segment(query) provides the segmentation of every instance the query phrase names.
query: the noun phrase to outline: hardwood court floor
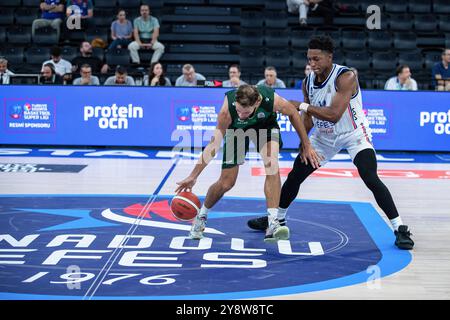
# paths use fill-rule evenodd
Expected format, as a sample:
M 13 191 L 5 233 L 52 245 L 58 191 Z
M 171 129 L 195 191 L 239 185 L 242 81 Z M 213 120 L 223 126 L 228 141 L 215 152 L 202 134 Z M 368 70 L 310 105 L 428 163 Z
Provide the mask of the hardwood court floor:
M 405 224 L 410 226 L 416 246 L 412 253 L 412 262 L 403 270 L 381 279 L 379 285 L 375 288 L 369 286 L 365 283 L 341 288 L 284 296 L 262 297 L 273 299 L 450 299 L 450 251 L 447 246 L 450 241 L 450 179 L 398 178 L 381 178 L 390 190 Z M 53 194 L 86 194 L 149 195 L 153 193 L 174 162 L 169 159 L 140 159 L 25 157 L 2 156 L 0 163 L 80 164 L 87 166 L 79 173 L 11 173 L 0 172 L 0 195 Z M 300 190 L 299 198 L 313 200 L 350 201 L 371 203 L 385 220 L 384 216 L 374 200 L 372 195 L 359 178 L 313 176 L 306 180 Z M 241 167 L 237 185 L 226 195 L 231 197 L 250 198 L 263 198 L 264 176 L 252 176 L 252 167 L 260 167 L 260 164 L 248 162 Z M 427 163 L 413 162 L 409 163 L 381 161 L 378 170 L 437 170 L 450 171 L 450 163 Z M 193 161 L 181 160 L 165 182 L 159 193 L 163 195 L 173 195 L 177 182 L 187 176 L 193 165 Z M 193 191 L 200 196 L 205 196 L 209 185 L 215 181 L 221 172 L 219 162 L 213 162 L 201 175 Z M 328 169 L 355 169 L 351 162 L 330 162 L 324 167 Z M 282 168 L 289 168 L 294 161 L 284 161 L 279 162 Z

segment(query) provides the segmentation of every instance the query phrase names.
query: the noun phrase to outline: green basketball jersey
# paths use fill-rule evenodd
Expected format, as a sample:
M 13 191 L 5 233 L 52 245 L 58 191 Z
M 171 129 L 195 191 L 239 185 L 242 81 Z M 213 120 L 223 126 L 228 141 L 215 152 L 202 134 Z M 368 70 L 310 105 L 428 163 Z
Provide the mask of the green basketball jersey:
M 239 119 L 236 109 L 236 90 L 228 91 L 226 94 L 228 101 L 228 106 L 232 121 L 228 129 L 243 129 L 244 131 L 251 128 L 256 129 L 264 129 L 278 128 L 277 118 L 277 114 L 273 111 L 274 107 L 274 89 L 263 86 L 257 86 L 258 91 L 262 97 L 262 101 L 259 107 L 255 111 L 252 116 L 247 119 L 243 120 Z

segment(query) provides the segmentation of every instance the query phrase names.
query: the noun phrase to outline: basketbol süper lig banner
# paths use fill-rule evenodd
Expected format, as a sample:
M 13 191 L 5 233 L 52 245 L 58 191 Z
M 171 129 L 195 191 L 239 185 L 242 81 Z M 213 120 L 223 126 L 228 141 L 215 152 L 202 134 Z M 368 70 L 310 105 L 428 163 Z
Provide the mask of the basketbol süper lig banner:
M 227 88 L 179 88 L 56 86 L 0 86 L 1 109 L 0 144 L 78 145 L 107 146 L 157 146 L 161 147 L 206 145 L 216 125 L 217 117 Z M 370 121 L 375 149 L 383 150 L 450 151 L 450 93 L 442 92 L 422 92 L 382 91 L 362 90 L 364 111 Z M 297 148 L 299 140 L 287 117 L 279 115 L 278 120 L 282 133 L 285 148 Z M 278 94 L 288 99 L 303 101 L 302 90 L 276 89 Z

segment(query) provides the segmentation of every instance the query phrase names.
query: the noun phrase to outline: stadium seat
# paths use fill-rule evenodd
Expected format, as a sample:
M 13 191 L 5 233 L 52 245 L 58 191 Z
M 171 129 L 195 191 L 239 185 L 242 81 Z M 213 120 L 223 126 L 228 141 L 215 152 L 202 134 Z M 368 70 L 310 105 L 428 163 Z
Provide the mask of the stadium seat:
M 14 47 L 10 46 L 2 49 L 2 56 L 6 57 L 8 61 L 11 65 L 18 64 L 18 65 L 23 63 L 24 59 L 24 49 L 21 47 Z
M 105 56 L 106 62 L 109 66 L 114 66 L 121 65 L 126 66 L 130 64 L 130 57 L 129 53 L 127 49 L 115 49 L 107 52 Z
M 345 62 L 345 57 L 342 51 L 338 50 L 334 50 L 336 51 L 333 54 L 333 62 L 337 64 L 343 65 Z
M 308 47 L 309 40 L 314 34 L 314 30 L 310 29 L 295 29 L 297 30 L 292 30 L 291 35 L 291 40 L 292 48 L 297 49 L 304 49 Z
M 42 28 L 36 29 L 34 39 L 33 37 L 33 42 L 37 44 L 48 45 L 52 45 L 58 44 L 59 40 L 57 35 L 57 31 L 50 27 L 44 27 L 46 28 Z
M 450 33 L 450 15 L 440 15 L 439 18 L 439 30 L 446 33 Z
M 342 38 L 341 40 L 343 49 L 348 50 L 362 50 L 366 48 L 366 41 L 367 37 L 366 35 L 363 31 L 355 30 L 349 30 L 343 29 L 341 35 L 342 33 Z
M 384 8 L 386 12 L 391 13 L 406 13 L 407 11 L 407 2 L 405 1 L 406 2 L 395 0 L 387 0 L 386 2 L 385 0 Z
M 0 43 L 5 43 L 6 41 L 6 31 L 4 27 L 0 27 Z
M 447 16 L 450 12 L 450 2 L 447 0 L 434 0 L 433 3 L 433 12 L 436 14 L 447 14 Z
M 388 52 L 378 52 L 373 54 L 372 59 L 372 67 L 373 71 L 378 72 L 388 72 L 395 73 L 395 70 L 397 66 L 397 58 L 395 54 L 396 53 Z
M 13 25 L 14 21 L 14 9 L 12 8 L 4 8 L 0 7 L 0 25 L 8 26 Z
M 22 6 L 24 7 L 35 8 L 39 8 L 40 6 L 40 0 L 22 0 Z
M 95 19 L 96 27 L 100 28 L 104 27 L 108 27 L 109 28 L 114 20 L 117 12 L 113 12 L 115 11 L 111 9 L 102 9 L 100 10 L 95 10 Z M 131 19 L 129 14 L 128 13 L 127 19 L 131 21 L 133 24 L 133 19 Z
M 66 46 L 67 47 L 63 47 L 61 52 L 62 58 L 68 61 L 72 61 L 75 57 L 79 55 L 79 53 L 78 48 L 74 47 Z
M 434 65 L 442 60 L 442 49 L 424 49 L 422 52 L 424 56 L 425 64 L 425 68 L 429 70 L 431 70 Z
M 185 33 L 190 34 L 188 33 L 213 34 L 227 34 L 231 33 L 231 27 L 228 25 L 211 25 L 203 24 L 199 25 L 195 24 L 174 24 L 172 27 L 172 31 L 175 33 Z
M 221 45 L 217 44 L 191 44 L 187 43 L 185 44 L 170 44 L 168 50 L 169 53 L 200 53 L 223 54 L 230 54 L 230 46 L 226 44 Z
M 268 10 L 287 11 L 287 8 L 286 1 L 281 1 L 265 0 L 264 3 L 265 8 Z
M 450 34 L 448 34 L 446 35 L 445 46 L 446 48 L 450 48 Z
M 371 59 L 369 53 L 364 51 L 356 51 L 354 52 L 347 52 L 345 56 L 345 64 L 349 67 L 353 67 L 359 70 L 364 71 L 370 70 L 370 63 Z
M 261 7 L 265 5 L 265 1 L 263 0 L 238 0 L 240 1 L 232 0 L 209 0 L 209 4 L 214 5 L 231 5 L 248 6 L 250 7 L 261 6 Z M 175 0 L 165 0 L 165 2 L 170 2 Z M 182 0 L 179 1 L 183 2 Z M 192 1 L 194 0 L 189 0 Z
M 21 0 L 2 0 L 1 3 L 2 6 L 13 7 L 20 7 L 21 5 Z
M 431 13 L 431 1 L 417 0 L 409 0 L 409 2 L 408 9 L 410 13 L 427 13 L 427 14 Z
M 385 51 L 390 50 L 392 42 L 391 34 L 389 32 L 385 31 L 378 30 L 376 31 L 372 31 L 368 33 L 368 46 L 369 50 L 376 51 Z
M 150 6 L 152 13 L 152 14 L 156 11 L 154 10 L 159 10 L 163 8 L 164 6 L 164 0 L 142 0 L 142 4 L 146 4 Z
M 291 58 L 290 53 L 285 50 L 268 50 L 266 53 L 266 65 L 269 66 L 274 66 L 278 71 L 283 72 L 290 68 L 290 62 Z
M 240 65 L 242 69 L 243 73 L 245 71 L 257 71 L 261 72 L 261 71 L 264 67 L 264 56 L 262 51 L 257 49 L 258 50 L 252 50 L 247 48 L 247 49 L 242 50 L 240 56 Z
M 256 29 L 241 29 L 240 36 L 240 45 L 243 46 L 262 46 L 263 44 L 264 37 L 263 36 L 262 30 L 258 28 L 254 28 Z
M 407 52 L 403 52 L 405 53 L 399 53 L 398 64 L 401 65 L 408 65 L 412 71 L 416 72 L 420 72 L 423 68 L 423 58 L 420 52 L 411 53 Z
M 174 14 L 177 15 L 183 15 L 194 16 L 198 15 L 205 16 L 230 16 L 232 11 L 230 7 L 218 7 L 200 6 L 202 7 L 194 6 L 176 6 L 175 9 Z
M 101 8 L 113 8 L 117 7 L 117 1 L 115 0 L 95 0 L 94 3 L 94 9 Z
M 295 50 L 293 51 L 292 52 L 292 60 L 293 68 L 294 72 L 303 72 L 304 70 L 304 68 L 307 63 L 307 51 L 305 50 Z
M 395 31 L 411 31 L 413 28 L 414 17 L 410 15 L 405 13 L 403 14 L 395 14 L 390 15 L 389 22 L 389 26 L 390 30 Z
M 31 27 L 25 27 L 21 26 L 19 27 L 15 26 L 17 27 L 12 27 L 8 28 L 7 34 L 8 36 L 8 41 L 9 43 L 18 44 L 29 44 L 31 41 Z
M 21 25 L 29 25 L 31 26 L 34 20 L 39 18 L 40 14 L 39 9 L 37 8 L 17 8 L 15 12 L 15 18 L 16 24 Z
M 127 9 L 130 8 L 135 8 L 133 9 L 139 8 L 141 4 L 141 0 L 118 0 L 118 7 L 121 8 Z
M 50 49 L 47 47 L 31 47 L 29 48 L 28 48 L 24 55 L 27 64 L 36 65 L 42 65 L 44 61 L 46 61 L 50 59 L 51 58 L 50 53 Z
M 191 4 L 195 4 L 199 5 L 204 4 L 207 2 L 204 0 L 164 0 L 165 4 L 186 4 L 186 5 Z M 225 2 L 227 1 L 222 1 Z
M 261 11 L 257 11 L 251 10 L 253 11 L 247 10 L 242 10 L 241 13 L 241 19 L 240 24 L 242 28 L 262 28 L 263 26 L 264 21 L 264 17 Z
M 393 43 L 394 41 L 394 48 L 397 50 L 415 50 L 417 47 L 417 35 L 413 32 L 409 32 L 405 33 L 395 33 Z
M 415 15 L 414 20 L 414 27 L 416 31 L 423 32 L 435 32 L 437 28 L 437 25 L 436 16 L 429 14 L 423 14 L 421 15 Z
M 108 28 L 97 28 L 95 29 L 86 31 L 86 40 L 90 42 L 94 39 L 96 38 L 100 38 L 106 42 L 110 41 L 109 40 L 110 33 L 110 29 Z
M 288 16 L 286 10 L 282 11 L 275 11 L 269 10 L 271 11 L 265 11 L 265 24 L 266 28 L 283 29 L 287 28 L 288 26 Z
M 104 61 L 105 56 L 104 49 L 96 47 L 95 47 L 93 48 L 92 49 L 92 55 L 99 58 L 102 61 Z M 128 50 L 126 49 L 116 49 L 118 50 L 122 50 L 128 52 Z
M 265 37 L 264 36 L 265 44 L 268 48 L 273 47 L 287 48 L 289 45 L 289 33 L 287 29 L 281 29 L 279 30 L 266 30 Z

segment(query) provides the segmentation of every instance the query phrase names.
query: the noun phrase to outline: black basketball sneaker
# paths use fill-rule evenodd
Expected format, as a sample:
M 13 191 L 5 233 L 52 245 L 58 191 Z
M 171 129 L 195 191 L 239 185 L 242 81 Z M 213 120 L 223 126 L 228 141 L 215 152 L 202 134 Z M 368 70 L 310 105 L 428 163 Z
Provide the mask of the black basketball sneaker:
M 262 216 L 264 217 L 260 217 L 252 219 L 247 222 L 249 228 L 256 230 L 262 231 L 266 231 L 269 225 L 268 224 L 268 216 Z M 284 219 L 280 219 L 279 222 L 280 226 L 286 226 L 286 220 Z
M 409 250 L 413 249 L 414 245 L 414 241 L 410 238 L 411 234 L 406 225 L 403 225 L 399 226 L 398 231 L 394 231 L 395 237 L 396 235 L 395 245 L 399 248 L 405 250 Z

